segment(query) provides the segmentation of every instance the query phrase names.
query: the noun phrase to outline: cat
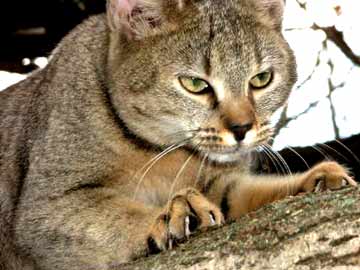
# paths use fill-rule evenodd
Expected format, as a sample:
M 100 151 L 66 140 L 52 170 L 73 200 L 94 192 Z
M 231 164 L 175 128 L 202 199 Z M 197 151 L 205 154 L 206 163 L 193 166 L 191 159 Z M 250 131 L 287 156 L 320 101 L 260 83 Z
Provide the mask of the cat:
M 0 93 L 0 268 L 8 270 L 21 269 L 107 269 L 136 258 L 169 249 L 192 234 L 196 230 L 204 230 L 210 226 L 219 226 L 267 203 L 305 191 L 313 191 L 319 182 L 322 189 L 336 189 L 345 184 L 356 185 L 345 168 L 334 162 L 322 162 L 304 173 L 290 176 L 255 176 L 250 174 L 251 152 L 271 138 L 270 116 L 285 103 L 296 80 L 296 66 L 293 54 L 281 33 L 283 0 L 108 0 L 107 13 L 89 18 L 64 38 L 53 53 L 47 67 L 34 73 L 25 80 Z

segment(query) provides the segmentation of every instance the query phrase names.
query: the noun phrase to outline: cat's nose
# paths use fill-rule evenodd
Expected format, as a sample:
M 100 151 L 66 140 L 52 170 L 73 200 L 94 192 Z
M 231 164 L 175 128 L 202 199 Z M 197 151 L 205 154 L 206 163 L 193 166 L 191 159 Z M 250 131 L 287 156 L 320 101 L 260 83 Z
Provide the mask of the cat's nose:
M 243 124 L 244 125 L 240 124 L 236 123 L 236 124 L 233 123 L 228 126 L 228 127 L 231 132 L 232 132 L 237 142 L 241 142 L 245 137 L 247 132 L 252 129 L 253 125 L 253 123 Z

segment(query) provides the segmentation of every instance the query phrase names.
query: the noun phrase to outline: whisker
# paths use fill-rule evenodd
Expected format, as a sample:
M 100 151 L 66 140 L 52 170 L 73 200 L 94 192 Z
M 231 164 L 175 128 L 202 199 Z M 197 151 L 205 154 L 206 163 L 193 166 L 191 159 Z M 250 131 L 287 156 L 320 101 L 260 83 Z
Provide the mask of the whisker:
M 315 146 L 309 146 L 318 152 L 327 160 L 332 160 L 329 158 L 333 156 L 329 155 L 328 155 L 322 151 L 322 150 Z
M 279 160 L 281 167 L 284 174 L 288 174 L 292 175 L 289 166 L 286 162 L 284 158 L 282 157 L 278 151 L 274 150 L 270 144 L 266 143 L 265 142 L 265 147 L 266 145 L 269 151 L 269 152 L 273 153 L 274 156 L 275 154 L 276 159 Z M 274 138 L 271 137 L 270 140 L 271 138 L 274 142 Z
M 177 143 L 175 143 L 171 145 L 162 151 L 154 157 L 152 158 L 147 162 L 135 173 L 133 178 L 135 178 L 137 175 L 139 173 L 145 169 L 146 167 L 160 156 L 174 147 L 175 147 L 180 144 L 184 143 L 190 139 L 186 139 L 184 140 L 183 140 Z
M 292 172 L 291 172 L 290 168 L 285 160 L 279 152 L 272 149 L 272 148 L 269 144 L 268 146 L 270 151 L 271 151 L 277 156 L 284 166 L 288 174 L 290 174 L 290 176 L 292 176 Z
M 273 164 L 276 170 L 277 174 L 281 173 L 280 172 L 279 169 L 278 164 L 274 159 L 272 156 L 273 155 L 270 155 L 267 149 L 264 145 L 262 145 L 258 147 L 260 147 L 260 148 L 270 160 Z M 283 172 L 282 172 L 283 174 L 285 173 Z
M 208 154 L 205 154 L 201 161 L 198 172 L 196 179 L 194 183 L 193 187 L 197 187 L 196 186 L 200 180 L 202 171 L 203 168 L 206 160 L 208 156 Z
M 178 180 L 185 169 L 187 165 L 193 157 L 196 151 L 196 148 L 200 145 L 198 144 L 194 149 L 192 153 L 185 161 L 179 170 L 174 179 L 170 189 L 168 199 L 168 203 L 173 195 L 175 186 Z M 169 210 L 171 209 L 167 209 L 167 213 Z M 169 204 L 168 206 L 170 206 Z
M 348 158 L 343 155 L 335 149 L 328 145 L 323 143 L 318 143 L 320 148 L 322 146 L 334 152 L 338 155 L 345 159 L 346 160 L 348 160 Z
M 360 159 L 352 152 L 354 151 L 352 151 L 344 144 L 340 141 L 336 139 L 334 140 L 346 150 L 350 153 L 357 162 L 360 166 Z
M 269 146 L 265 144 L 263 144 L 263 145 L 269 154 L 270 155 L 271 155 L 279 166 L 281 170 L 281 172 L 284 176 L 287 173 L 285 167 L 284 169 L 284 165 L 280 159 L 279 161 L 279 157 L 276 155 L 275 154 Z
M 283 164 L 285 167 L 288 175 L 289 173 L 290 177 L 293 177 L 293 175 L 290 169 L 290 168 L 285 160 L 281 155 L 281 154 L 274 150 L 272 148 L 269 144 L 268 147 L 268 148 L 271 152 L 272 150 L 276 156 L 280 159 L 282 165 Z M 286 190 L 287 194 L 291 194 L 291 185 L 290 180 L 287 176 L 286 179 Z
M 262 153 L 264 151 L 260 144 L 259 146 L 256 146 L 253 152 L 254 154 L 253 158 L 254 162 L 251 164 L 255 164 L 257 166 L 253 168 L 256 168 L 257 170 L 261 170 L 262 173 L 265 169 L 269 172 L 269 166 L 267 158 L 265 157 L 264 156 Z M 265 163 L 266 161 L 266 165 L 264 165 Z M 266 153 L 265 154 L 266 156 Z
M 305 160 L 296 150 L 289 146 L 286 146 L 286 148 L 287 148 L 301 159 L 304 163 L 309 170 L 310 168 L 309 164 L 305 161 Z
M 166 155 L 171 152 L 185 145 L 191 138 L 189 138 L 177 143 L 170 146 L 160 153 L 150 160 L 136 173 L 135 174 L 133 178 L 136 178 L 136 175 L 141 172 L 146 168 L 146 169 L 141 176 L 139 180 L 135 190 L 133 199 L 135 200 L 140 187 L 146 175 L 157 162 Z

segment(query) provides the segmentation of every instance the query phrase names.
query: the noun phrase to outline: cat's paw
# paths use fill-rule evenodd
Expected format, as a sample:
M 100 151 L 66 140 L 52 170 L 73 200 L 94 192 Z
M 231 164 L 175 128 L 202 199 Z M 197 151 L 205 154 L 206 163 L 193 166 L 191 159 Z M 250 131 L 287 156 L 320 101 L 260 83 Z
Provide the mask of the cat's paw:
M 323 162 L 315 166 L 307 172 L 301 182 L 300 192 L 319 192 L 327 190 L 336 190 L 348 185 L 355 186 L 357 185 L 356 181 L 349 175 L 347 169 L 341 165 L 336 162 L 326 161 L 328 162 Z
M 164 250 L 172 249 L 173 245 L 177 243 L 186 240 L 196 229 L 203 230 L 209 227 L 222 225 L 224 222 L 224 218 L 219 208 L 204 197 L 201 193 L 194 189 L 184 189 L 175 195 L 164 210 L 164 213 L 159 216 L 151 228 L 147 242 L 149 253 L 157 253 Z

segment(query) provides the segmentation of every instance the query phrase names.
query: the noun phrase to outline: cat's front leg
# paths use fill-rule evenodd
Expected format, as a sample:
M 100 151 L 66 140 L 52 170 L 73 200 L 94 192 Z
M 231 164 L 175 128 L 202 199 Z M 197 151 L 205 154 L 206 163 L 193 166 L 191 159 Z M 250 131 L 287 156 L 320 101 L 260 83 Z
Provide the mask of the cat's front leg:
M 306 192 L 313 192 L 339 189 L 346 185 L 357 186 L 356 181 L 350 177 L 346 168 L 336 162 L 325 161 L 316 165 L 304 173 L 285 176 L 270 175 L 258 176 L 250 175 L 234 176 L 228 187 L 224 189 L 222 196 L 222 204 L 226 206 L 224 214 L 227 219 L 237 219 L 242 215 L 259 208 L 264 205 L 291 195 L 297 195 Z
M 171 249 L 173 245 L 186 239 L 196 229 L 202 230 L 212 226 L 220 225 L 224 223 L 224 219 L 220 209 L 206 198 L 198 191 L 191 188 L 180 190 L 169 202 L 167 205 L 151 227 L 149 232 L 148 243 L 149 252 L 153 254 L 164 250 Z

